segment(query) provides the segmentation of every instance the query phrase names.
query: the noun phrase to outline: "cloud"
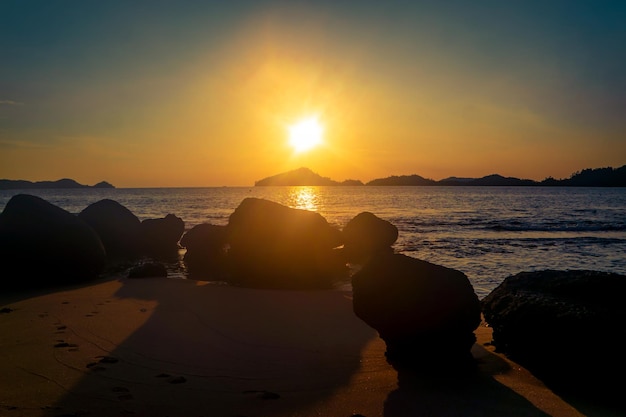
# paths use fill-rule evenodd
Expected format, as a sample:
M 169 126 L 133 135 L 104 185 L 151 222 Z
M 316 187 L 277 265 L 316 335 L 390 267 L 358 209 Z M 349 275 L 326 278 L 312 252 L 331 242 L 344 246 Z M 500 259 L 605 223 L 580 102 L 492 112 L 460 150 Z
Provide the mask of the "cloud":
M 44 143 L 40 143 L 29 141 L 25 141 L 6 139 L 0 138 L 0 148 L 11 149 L 48 149 L 52 147 L 48 144 Z
M 15 101 L 13 100 L 0 100 L 0 107 L 1 105 L 16 106 L 20 106 L 24 104 L 25 103 Z

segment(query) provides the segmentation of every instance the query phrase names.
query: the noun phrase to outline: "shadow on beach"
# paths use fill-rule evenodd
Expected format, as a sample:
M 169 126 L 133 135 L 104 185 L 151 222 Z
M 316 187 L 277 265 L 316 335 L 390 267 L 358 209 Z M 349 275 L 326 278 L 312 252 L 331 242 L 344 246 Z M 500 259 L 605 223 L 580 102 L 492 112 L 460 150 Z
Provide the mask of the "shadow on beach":
M 376 333 L 351 314 L 351 302 L 343 291 L 279 291 L 238 288 L 220 284 L 174 279 L 120 279 L 121 287 L 100 307 L 101 313 L 90 325 L 69 326 L 82 352 L 90 351 L 90 361 L 82 365 L 83 376 L 54 407 L 50 415 L 132 416 L 218 416 L 289 415 L 295 409 L 310 407 L 347 384 L 360 367 L 361 351 L 368 341 L 376 337 Z M 59 360 L 76 369 L 82 366 L 71 358 L 71 352 L 59 352 Z M 119 333 L 129 335 L 121 341 Z
M 57 331 L 51 337 L 68 343 L 55 349 L 52 363 L 45 361 L 46 351 L 36 360 L 25 351 L 12 366 L 33 369 L 23 394 L 38 399 L 38 385 L 52 392 L 47 395 L 58 400 L 50 405 L 39 400 L 40 409 L 22 416 L 171 416 L 340 416 L 390 417 L 451 416 L 522 416 L 529 417 L 582 415 L 562 402 L 554 406 L 561 414 L 542 411 L 536 404 L 558 400 L 544 393 L 534 397 L 519 393 L 495 378 L 512 372 L 508 362 L 477 344 L 472 348 L 478 364 L 476 372 L 462 376 L 437 366 L 435 373 L 421 374 L 394 370 L 384 359 L 385 344 L 375 332 L 354 315 L 349 291 L 310 291 L 260 290 L 176 279 L 124 279 L 106 280 L 89 286 L 73 287 L 31 300 L 24 298 L 15 300 L 16 311 L 6 316 L 31 314 L 37 318 L 35 309 L 45 307 L 48 314 L 31 332 L 40 332 L 52 324 Z
M 398 388 L 389 394 L 384 405 L 384 417 L 431 416 L 458 416 L 469 417 L 488 416 L 527 417 L 545 417 L 550 415 L 539 409 L 527 399 L 494 379 L 493 375 L 509 372 L 510 368 L 507 362 L 476 344 L 472 347 L 474 355 L 477 359 L 477 368 L 463 375 L 451 370 L 446 371 L 444 366 L 437 372 L 418 373 L 413 371 L 398 371 Z

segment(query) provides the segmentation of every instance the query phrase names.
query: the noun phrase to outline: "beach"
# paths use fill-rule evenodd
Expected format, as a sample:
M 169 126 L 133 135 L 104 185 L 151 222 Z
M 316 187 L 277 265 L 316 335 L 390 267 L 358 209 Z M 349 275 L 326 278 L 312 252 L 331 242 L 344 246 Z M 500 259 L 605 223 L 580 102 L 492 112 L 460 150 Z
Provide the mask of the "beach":
M 475 375 L 459 376 L 442 365 L 440 373 L 425 375 L 395 371 L 384 359 L 385 345 L 375 331 L 353 314 L 350 290 L 297 291 L 248 289 L 200 281 L 166 278 L 129 279 L 121 275 L 108 277 L 86 284 L 46 291 L 0 294 L 0 416 L 61 416 L 247 416 L 367 416 L 547 416 L 562 417 L 619 415 L 560 397 L 529 372 L 492 349 L 490 328 L 484 323 L 476 330 L 477 341 L 472 350 L 478 366 Z

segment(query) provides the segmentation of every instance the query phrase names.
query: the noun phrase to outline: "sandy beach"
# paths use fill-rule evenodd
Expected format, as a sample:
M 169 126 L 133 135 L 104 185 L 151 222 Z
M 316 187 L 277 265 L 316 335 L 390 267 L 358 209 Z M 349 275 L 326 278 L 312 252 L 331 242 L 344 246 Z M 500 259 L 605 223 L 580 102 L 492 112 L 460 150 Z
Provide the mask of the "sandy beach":
M 344 416 L 387 417 L 402 416 L 548 416 L 561 417 L 619 415 L 560 397 L 527 371 L 496 352 L 490 347 L 491 333 L 489 327 L 482 324 L 476 332 L 478 340 L 472 351 L 478 363 L 477 374 L 462 378 L 444 369 L 437 375 L 398 374 L 384 359 L 385 345 L 376 332 L 353 314 L 350 291 L 285 291 L 248 289 L 198 281 L 171 279 L 129 279 L 122 277 L 109 277 L 90 284 L 37 293 L 20 293 L 0 295 L 0 416 L 153 416 L 157 417 L 210 416 Z

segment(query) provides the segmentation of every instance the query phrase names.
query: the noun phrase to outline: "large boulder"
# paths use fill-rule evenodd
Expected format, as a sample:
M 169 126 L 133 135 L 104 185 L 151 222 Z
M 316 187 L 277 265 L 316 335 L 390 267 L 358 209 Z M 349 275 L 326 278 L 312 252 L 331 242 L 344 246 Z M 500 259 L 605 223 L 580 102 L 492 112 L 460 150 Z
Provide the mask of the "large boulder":
M 304 289 L 313 288 L 329 288 L 339 279 L 347 279 L 347 268 L 333 249 L 342 244 L 341 232 L 329 224 L 323 216 L 315 212 L 290 208 L 271 201 L 255 198 L 245 198 L 230 216 L 228 226 L 228 242 L 230 247 L 228 253 L 230 282 L 236 285 L 258 287 Z
M 473 358 L 470 351 L 476 339 L 474 331 L 480 323 L 480 303 L 469 280 L 462 272 L 400 254 L 382 252 L 376 254 L 352 277 L 353 297 L 353 308 L 356 315 L 377 331 L 386 344 L 386 355 L 388 362 L 398 369 L 439 369 L 446 366 L 459 369 L 473 366 Z
M 493 343 L 496 349 L 527 368 L 558 389 L 581 396 L 621 397 L 622 385 L 614 383 L 613 376 L 626 372 L 626 305 L 623 300 L 626 293 L 626 276 L 613 273 L 582 270 L 562 271 L 554 269 L 534 272 L 524 272 L 508 277 L 481 301 L 484 318 L 493 330 Z
M 113 200 L 108 199 L 104 199 L 91 204 L 79 213 L 78 217 L 91 226 L 98 234 L 105 248 L 108 260 L 125 260 L 138 258 L 141 254 L 142 243 L 140 227 L 141 223 L 137 216 L 133 214 L 130 210 L 121 204 Z
M 179 241 L 184 232 L 185 226 L 182 219 L 172 214 L 167 214 L 164 218 L 150 219 L 143 220 L 140 225 L 140 231 L 142 242 L 142 251 L 144 254 L 157 259 L 177 259 L 179 246 Z
M 105 265 L 105 252 L 99 237 L 92 228 L 76 216 L 36 196 L 21 194 L 11 197 L 0 216 L 0 262 L 3 270 L 1 287 L 5 288 L 22 287 L 32 288 L 84 281 L 96 278 Z
M 349 262 L 360 263 L 366 262 L 369 257 L 378 252 L 392 252 L 391 246 L 395 243 L 398 237 L 398 230 L 396 226 L 389 222 L 369 212 L 362 212 L 350 220 L 343 228 L 344 248 L 344 255 Z
M 180 245 L 187 249 L 183 259 L 190 278 L 195 278 L 205 280 L 223 280 L 227 242 L 227 233 L 226 226 L 216 225 L 206 223 L 196 225 L 186 232 L 185 232 L 180 241 Z

